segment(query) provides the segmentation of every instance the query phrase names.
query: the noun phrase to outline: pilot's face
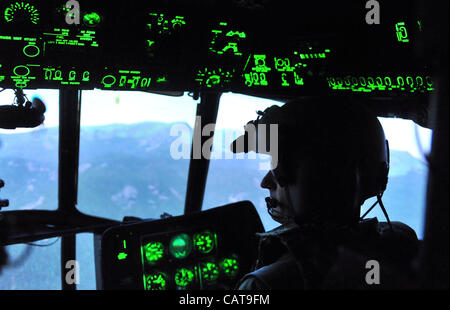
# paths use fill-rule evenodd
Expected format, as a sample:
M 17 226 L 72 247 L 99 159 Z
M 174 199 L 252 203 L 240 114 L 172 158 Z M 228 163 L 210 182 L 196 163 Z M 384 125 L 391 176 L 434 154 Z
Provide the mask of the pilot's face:
M 309 189 L 308 188 L 310 179 L 309 174 L 311 170 L 310 162 L 300 161 L 293 168 L 294 179 L 286 184 L 280 184 L 276 176 L 277 174 L 277 169 L 271 170 L 265 175 L 261 182 L 261 187 L 269 190 L 270 196 L 270 200 L 267 205 L 269 213 L 275 221 L 283 224 L 293 220 L 295 216 L 301 216 L 308 212 L 309 203 L 307 203 Z
M 281 186 L 276 178 L 273 170 L 270 170 L 265 176 L 262 180 L 261 187 L 269 190 L 270 196 L 270 201 L 267 202 L 268 211 L 272 218 L 276 221 L 283 224 L 288 222 L 293 219 L 294 213 L 293 208 L 291 205 L 291 199 L 288 190 L 287 186 Z

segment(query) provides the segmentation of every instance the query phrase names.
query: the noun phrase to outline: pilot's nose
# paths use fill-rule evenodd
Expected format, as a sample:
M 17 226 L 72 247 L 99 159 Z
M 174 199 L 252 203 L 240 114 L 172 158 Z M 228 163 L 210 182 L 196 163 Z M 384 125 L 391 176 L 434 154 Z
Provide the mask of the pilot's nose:
M 268 171 L 268 172 L 263 178 L 260 185 L 262 188 L 269 189 L 275 189 L 276 187 L 276 185 L 273 174 L 271 171 Z

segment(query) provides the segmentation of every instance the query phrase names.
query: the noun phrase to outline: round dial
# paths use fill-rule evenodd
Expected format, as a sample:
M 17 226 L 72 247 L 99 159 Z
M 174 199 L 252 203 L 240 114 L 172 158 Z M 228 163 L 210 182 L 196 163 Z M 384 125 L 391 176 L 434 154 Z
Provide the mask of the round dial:
M 219 276 L 219 268 L 217 264 L 213 262 L 205 262 L 200 264 L 200 273 L 203 280 L 208 282 L 217 280 Z
M 196 250 L 204 254 L 207 254 L 213 251 L 215 244 L 215 238 L 213 233 L 209 231 L 203 231 L 205 232 L 199 233 L 194 235 L 194 246 Z
M 155 263 L 163 257 L 164 253 L 164 247 L 162 243 L 160 242 L 148 242 L 144 247 L 144 253 L 145 257 L 150 264 L 154 264 Z
M 25 2 L 20 2 L 18 1 L 13 3 L 6 8 L 4 12 L 4 17 L 7 23 L 14 22 L 25 22 L 35 24 L 39 23 L 39 12 L 34 6 L 30 4 Z
M 191 252 L 192 248 L 192 243 L 190 237 L 186 234 L 182 233 L 184 234 L 175 235 L 170 242 L 169 251 L 175 258 L 180 259 L 186 258 Z
M 167 287 L 167 275 L 161 272 L 157 272 L 157 273 L 145 275 L 144 277 L 145 285 L 145 289 L 148 290 L 165 290 Z
M 194 281 L 194 275 L 193 271 L 187 268 L 180 268 L 182 269 L 178 269 L 175 274 L 175 281 L 176 285 L 177 285 L 184 288 L 186 287 Z

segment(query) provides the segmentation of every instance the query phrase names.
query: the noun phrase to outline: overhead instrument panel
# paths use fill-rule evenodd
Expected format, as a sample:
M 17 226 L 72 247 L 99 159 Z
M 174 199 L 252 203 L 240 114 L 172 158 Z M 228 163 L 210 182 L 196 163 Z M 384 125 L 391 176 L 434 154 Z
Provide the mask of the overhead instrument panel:
M 307 95 L 329 93 L 357 93 L 372 96 L 403 96 L 433 93 L 435 87 L 429 68 L 429 60 L 432 56 L 423 45 L 424 38 L 429 35 L 429 25 L 434 22 L 420 16 L 403 1 L 384 4 L 382 22 L 378 25 L 368 25 L 365 19 L 366 9 L 357 2 L 327 4 L 327 10 L 322 10 L 319 4 L 283 4 L 266 1 L 258 6 L 247 6 L 238 1 L 183 1 L 139 2 L 79 1 L 79 9 L 66 5 L 67 1 L 5 0 L 0 5 L 0 88 L 65 88 L 150 91 L 229 91 L 259 95 L 284 94 Z
M 97 238 L 95 244 L 97 256 L 96 265 L 99 280 L 98 289 L 180 290 L 221 289 L 234 289 L 240 278 L 251 270 L 257 254 L 257 238 L 256 233 L 264 230 L 254 206 L 248 201 L 229 205 L 190 215 L 170 218 L 156 221 L 148 221 L 115 227 L 108 230 L 102 236 Z

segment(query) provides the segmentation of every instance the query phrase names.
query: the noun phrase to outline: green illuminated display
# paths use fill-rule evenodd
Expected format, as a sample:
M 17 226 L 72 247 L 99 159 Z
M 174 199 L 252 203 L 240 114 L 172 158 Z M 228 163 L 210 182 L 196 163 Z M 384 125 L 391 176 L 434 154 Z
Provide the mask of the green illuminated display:
M 123 260 L 127 258 L 127 253 L 123 252 L 119 253 L 117 256 L 118 260 Z
M 170 240 L 169 251 L 172 255 L 174 257 L 178 259 L 182 259 L 187 257 L 191 252 L 192 248 L 192 243 L 191 238 L 185 233 L 177 235 Z
M 214 69 L 210 69 L 206 68 L 203 70 L 199 70 L 196 77 L 195 82 L 196 80 L 199 86 L 205 86 L 209 88 L 216 87 L 223 87 L 229 84 L 232 80 L 234 71 L 223 70 L 220 68 Z
M 101 19 L 100 15 L 94 12 L 90 12 L 92 13 L 88 13 L 83 16 L 83 23 L 88 26 L 90 27 L 94 27 L 96 26 L 100 23 Z
M 216 239 L 216 235 L 209 231 L 205 231 L 205 232 L 195 234 L 193 238 L 193 240 L 194 248 L 201 253 L 206 254 L 211 253 L 215 247 Z
M 203 281 L 209 282 L 217 280 L 219 276 L 220 272 L 219 267 L 216 263 L 212 262 L 204 262 L 200 264 L 200 275 Z
M 4 75 L 0 75 L 0 82 L 3 82 L 1 81 L 5 80 L 5 76 Z M 2 68 L 2 64 L 0 64 L 0 70 Z
M 331 77 L 327 77 L 328 86 L 334 90 L 348 90 L 356 92 L 390 91 L 402 91 L 414 93 L 415 92 L 422 92 L 433 91 L 434 89 L 432 80 L 430 76 L 425 76 L 419 75 L 415 76 L 409 75 L 405 76 L 400 75 L 396 76 L 359 76 Z
M 185 288 L 192 283 L 193 283 L 194 279 L 195 278 L 194 273 L 191 269 L 185 268 L 181 268 L 176 271 L 174 276 L 175 284 L 178 286 Z
M 159 35 L 168 35 L 172 34 L 172 31 L 182 27 L 186 24 L 184 16 L 180 16 L 168 17 L 164 15 L 166 14 L 160 13 L 149 13 L 149 16 L 151 16 L 151 22 L 147 24 L 148 30 L 155 31 Z
M 108 74 L 103 77 L 101 82 L 105 88 L 111 88 L 113 87 L 127 89 L 135 89 L 140 88 L 144 89 L 149 88 L 152 82 L 152 78 L 149 76 L 144 76 L 141 71 L 129 70 L 119 70 L 117 75 L 115 74 Z M 168 81 L 166 76 L 160 76 L 156 78 L 156 83 L 164 83 Z
M 49 38 L 46 43 L 52 45 L 76 46 L 81 47 L 99 47 L 99 46 L 96 40 L 96 31 L 92 30 L 79 30 L 79 33 L 76 35 L 71 34 L 71 30 L 62 28 L 54 28 L 54 32 L 46 33 L 42 33 L 51 38 Z M 72 34 L 74 31 L 72 29 Z
M 161 272 L 156 273 L 144 275 L 144 288 L 147 290 L 165 290 L 167 287 L 167 277 L 165 273 Z
M 399 22 L 395 24 L 396 35 L 398 42 L 402 42 L 404 43 L 409 42 L 408 34 L 407 31 L 406 26 L 404 22 Z
M 240 49 L 239 45 L 242 40 L 246 39 L 246 33 L 242 31 L 234 30 L 230 29 L 227 22 L 220 22 L 218 29 L 212 29 L 212 38 L 209 49 L 210 51 L 219 55 L 227 55 L 242 56 L 243 54 Z
M 232 278 L 238 275 L 239 269 L 239 267 L 238 262 L 236 258 L 224 258 L 219 264 L 220 268 L 225 275 Z
M 37 9 L 32 5 L 28 3 L 24 2 L 19 2 L 19 1 L 12 4 L 4 10 L 4 17 L 7 23 L 12 22 L 17 20 L 15 19 L 19 19 L 19 21 L 26 21 L 35 24 L 39 23 L 39 13 Z
M 160 260 L 164 255 L 164 247 L 162 243 L 160 242 L 148 242 L 143 248 L 143 252 L 146 259 L 150 264 L 153 264 Z
M 15 84 L 15 87 L 20 88 L 22 89 L 27 87 L 29 82 L 33 80 L 36 80 L 36 76 L 33 75 L 30 68 L 37 67 L 41 67 L 38 65 L 26 64 L 28 65 L 19 65 L 14 67 L 13 72 L 14 75 L 11 76 L 11 78 Z
M 47 81 L 58 81 L 62 85 L 79 85 L 83 82 L 90 82 L 90 71 L 82 71 L 70 70 L 66 70 L 56 67 L 52 67 L 48 66 L 43 68 L 44 74 L 44 79 Z

